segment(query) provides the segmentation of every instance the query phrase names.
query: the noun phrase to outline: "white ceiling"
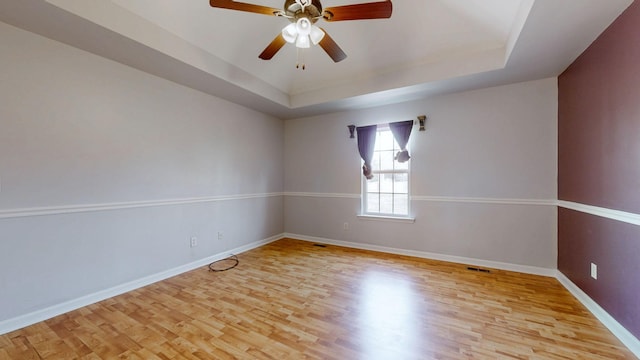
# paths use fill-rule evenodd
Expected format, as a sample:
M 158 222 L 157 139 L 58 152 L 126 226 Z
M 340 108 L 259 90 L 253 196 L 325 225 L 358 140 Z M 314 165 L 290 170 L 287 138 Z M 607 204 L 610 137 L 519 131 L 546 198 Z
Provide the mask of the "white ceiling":
M 397 0 L 393 2 L 393 13 L 391 19 L 332 22 L 318 22 L 348 55 L 346 60 L 336 64 L 317 46 L 303 52 L 307 70 L 296 69 L 296 48 L 288 43 L 271 61 L 258 60 L 258 55 L 288 22 L 283 18 L 209 7 L 208 0 L 0 0 L 0 20 L 69 44 L 228 100 L 283 118 L 306 116 L 352 108 L 366 107 L 415 99 L 436 94 L 548 77 L 560 74 L 633 0 Z M 328 7 L 366 2 L 354 0 L 324 0 L 321 5 Z M 242 0 L 281 9 L 284 0 Z

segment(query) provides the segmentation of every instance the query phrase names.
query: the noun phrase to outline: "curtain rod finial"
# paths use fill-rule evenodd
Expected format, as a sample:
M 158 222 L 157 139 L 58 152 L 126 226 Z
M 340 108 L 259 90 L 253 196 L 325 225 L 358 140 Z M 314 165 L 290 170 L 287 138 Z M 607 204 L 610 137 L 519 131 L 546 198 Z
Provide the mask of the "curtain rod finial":
M 348 130 L 349 128 L 350 137 L 348 138 L 354 138 L 355 125 L 348 125 Z
M 425 115 L 420 115 L 416 118 L 418 118 L 420 126 L 419 129 L 419 131 L 425 131 L 425 122 L 427 118 Z

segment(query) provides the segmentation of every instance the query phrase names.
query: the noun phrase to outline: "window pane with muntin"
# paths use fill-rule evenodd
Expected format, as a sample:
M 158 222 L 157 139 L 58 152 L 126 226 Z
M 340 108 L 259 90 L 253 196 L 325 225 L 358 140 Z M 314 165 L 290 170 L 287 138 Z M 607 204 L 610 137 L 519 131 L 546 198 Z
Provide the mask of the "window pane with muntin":
M 393 175 L 395 174 L 389 173 L 382 173 L 384 174 L 379 174 L 380 180 L 380 192 L 387 193 L 393 193 Z
M 408 174 L 406 173 L 395 173 L 394 175 L 393 173 L 394 183 L 394 193 L 399 194 L 408 194 Z
M 367 193 L 367 212 L 370 213 L 379 213 L 380 211 L 380 195 L 377 193 Z
M 394 196 L 394 214 L 397 214 L 408 215 L 408 195 L 396 194 Z
M 376 143 L 374 149 L 377 151 L 389 150 L 393 150 L 395 141 L 392 134 L 390 130 L 386 129 L 379 130 L 376 139 Z
M 377 168 L 374 167 L 375 170 L 393 170 L 394 168 L 394 163 L 396 162 L 394 159 L 394 155 L 395 157 L 393 150 L 388 150 L 390 151 L 381 151 L 379 152 L 381 161 L 380 162 L 380 166 L 381 167 Z
M 393 214 L 393 194 L 387 194 L 381 193 L 380 196 L 380 213 L 387 214 Z
M 380 182 L 380 175 L 378 174 L 373 174 L 373 178 L 369 180 L 367 180 L 367 192 L 372 193 L 376 193 L 380 191 L 379 180 Z

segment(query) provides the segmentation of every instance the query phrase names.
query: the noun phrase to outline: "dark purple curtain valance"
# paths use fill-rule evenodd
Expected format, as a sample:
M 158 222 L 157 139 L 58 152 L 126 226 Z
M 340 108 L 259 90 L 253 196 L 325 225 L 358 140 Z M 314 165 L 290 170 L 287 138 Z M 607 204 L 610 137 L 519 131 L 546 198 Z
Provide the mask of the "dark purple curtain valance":
M 364 162 L 363 169 L 363 175 L 368 179 L 372 179 L 373 177 L 371 164 L 373 156 L 375 144 L 377 129 L 377 125 L 372 125 L 370 126 L 356 127 L 357 133 L 357 137 L 358 147 L 360 155 Z
M 409 160 L 410 158 L 409 154 L 406 148 L 413 126 L 413 120 L 407 120 L 409 121 L 404 121 L 392 123 L 389 123 L 389 126 L 392 133 L 401 150 L 396 154 L 395 158 L 398 162 L 403 163 Z

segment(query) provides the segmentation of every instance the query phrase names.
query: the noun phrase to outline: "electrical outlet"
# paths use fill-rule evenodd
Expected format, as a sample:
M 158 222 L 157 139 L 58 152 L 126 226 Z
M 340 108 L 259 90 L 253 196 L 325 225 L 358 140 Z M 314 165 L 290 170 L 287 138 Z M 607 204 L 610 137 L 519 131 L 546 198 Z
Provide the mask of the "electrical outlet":
M 217 234 L 218 240 L 223 240 L 224 237 L 224 233 L 219 231 Z
M 198 245 L 197 238 L 198 237 L 191 237 L 190 240 L 190 247 L 192 247 L 192 248 L 197 246 Z
M 597 265 L 593 263 L 591 263 L 591 276 L 592 278 L 597 280 Z
M 349 229 L 349 224 L 348 222 L 344 222 L 343 226 L 343 230 L 346 231 L 350 230 Z

